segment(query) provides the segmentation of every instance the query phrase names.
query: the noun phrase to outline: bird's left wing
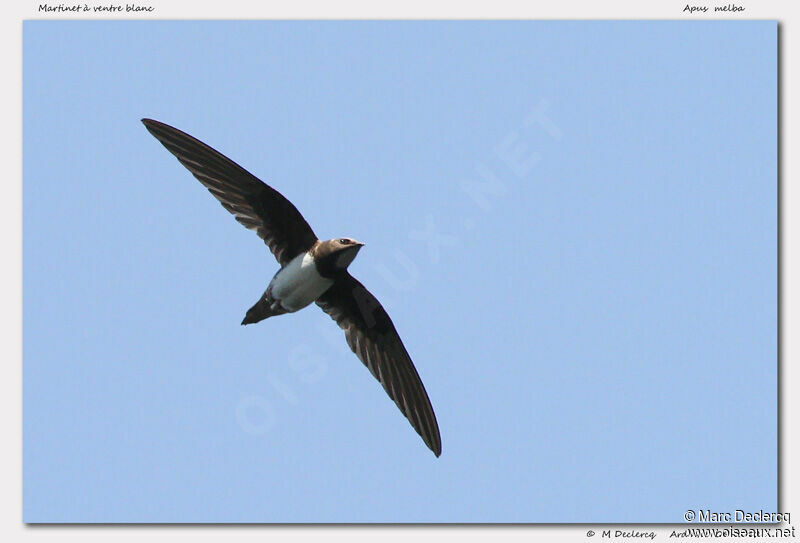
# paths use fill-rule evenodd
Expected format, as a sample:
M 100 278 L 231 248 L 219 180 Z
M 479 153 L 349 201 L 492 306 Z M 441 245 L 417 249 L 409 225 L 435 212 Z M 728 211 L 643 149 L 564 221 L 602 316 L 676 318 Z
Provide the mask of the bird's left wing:
M 160 141 L 209 191 L 241 224 L 257 233 L 265 242 L 280 264 L 285 265 L 297 255 L 310 249 L 317 240 L 316 235 L 301 214 L 291 202 L 278 192 L 220 153 L 197 139 L 175 128 L 155 120 L 143 119 L 142 121 L 150 133 Z
M 437 457 L 441 454 L 441 442 L 439 430 L 434 412 L 422 382 L 388 314 L 375 297 L 357 280 L 346 272 L 315 302 L 344 330 L 348 345 L 381 384 L 427 445 Z

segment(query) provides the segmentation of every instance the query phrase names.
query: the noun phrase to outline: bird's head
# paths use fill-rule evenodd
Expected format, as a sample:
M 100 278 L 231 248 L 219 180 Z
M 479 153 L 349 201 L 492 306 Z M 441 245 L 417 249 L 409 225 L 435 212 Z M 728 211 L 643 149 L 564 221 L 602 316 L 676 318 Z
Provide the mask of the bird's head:
M 334 238 L 320 244 L 319 253 L 328 260 L 335 269 L 344 270 L 351 264 L 357 254 L 364 244 L 351 238 Z

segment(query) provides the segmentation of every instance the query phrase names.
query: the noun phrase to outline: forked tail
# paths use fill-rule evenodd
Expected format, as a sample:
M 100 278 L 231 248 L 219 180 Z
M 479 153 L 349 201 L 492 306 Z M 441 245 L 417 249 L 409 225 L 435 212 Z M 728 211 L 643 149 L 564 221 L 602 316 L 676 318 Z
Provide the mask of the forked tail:
M 241 324 L 244 325 L 256 323 L 269 317 L 286 313 L 287 311 L 275 300 L 272 298 L 269 288 L 261 297 L 256 304 L 251 307 L 247 312 Z

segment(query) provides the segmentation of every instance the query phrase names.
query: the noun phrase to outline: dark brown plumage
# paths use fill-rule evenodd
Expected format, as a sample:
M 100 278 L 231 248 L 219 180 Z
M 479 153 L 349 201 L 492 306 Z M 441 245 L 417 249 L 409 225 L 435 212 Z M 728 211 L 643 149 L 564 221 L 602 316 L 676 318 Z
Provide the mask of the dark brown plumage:
M 357 280 L 346 271 L 315 303 L 333 318 L 344 331 L 348 345 L 381 384 L 389 396 L 409 420 L 428 446 L 438 457 L 441 453 L 441 441 L 436 419 L 424 386 L 389 316 L 375 297 Z
M 317 236 L 294 205 L 278 192 L 217 151 L 191 136 L 166 124 L 148 119 L 143 119 L 144 125 L 209 191 L 241 224 L 257 233 L 265 242 L 279 263 L 284 266 L 295 256 L 311 248 L 317 240 Z
M 315 281 L 324 289 L 316 298 L 317 305 L 333 318 L 344 331 L 348 345 L 381 384 L 427 445 L 438 457 L 441 453 L 441 439 L 435 415 L 422 382 L 387 312 L 367 289 L 347 272 L 347 268 L 362 244 L 344 237 L 321 242 L 293 204 L 275 190 L 220 153 L 186 133 L 158 121 L 143 119 L 144 125 L 211 193 L 244 226 L 255 231 L 265 242 L 281 266 L 263 296 L 248 312 L 242 324 L 247 324 L 298 309 L 282 307 L 281 300 L 271 296 L 276 278 L 287 270 L 302 269 L 306 258 L 311 258 L 318 277 Z

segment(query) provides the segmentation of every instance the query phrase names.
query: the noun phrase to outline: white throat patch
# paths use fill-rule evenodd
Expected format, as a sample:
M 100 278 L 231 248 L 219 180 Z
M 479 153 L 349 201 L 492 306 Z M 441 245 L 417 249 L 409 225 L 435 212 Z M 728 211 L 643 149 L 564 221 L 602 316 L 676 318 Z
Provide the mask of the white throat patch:
M 343 251 L 340 253 L 335 262 L 335 266 L 340 269 L 345 269 L 351 264 L 359 250 L 355 248 L 351 248 Z

